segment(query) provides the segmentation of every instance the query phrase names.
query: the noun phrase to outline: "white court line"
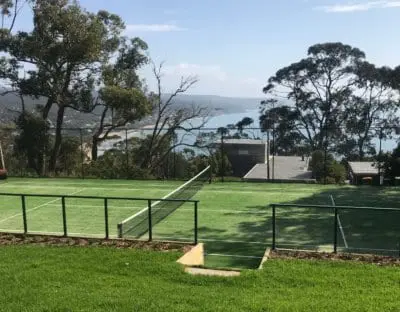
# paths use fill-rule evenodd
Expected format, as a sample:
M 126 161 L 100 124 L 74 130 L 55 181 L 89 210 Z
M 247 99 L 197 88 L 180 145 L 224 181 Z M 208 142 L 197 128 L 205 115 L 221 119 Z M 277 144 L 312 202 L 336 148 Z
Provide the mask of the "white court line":
M 82 186 L 75 187 L 73 186 L 47 186 L 43 185 L 39 186 L 31 185 L 27 185 L 22 187 L 28 189 L 30 188 L 37 189 L 43 188 L 50 189 L 75 189 Z M 133 191 L 146 190 L 146 188 L 115 188 L 115 190 L 121 191 L 119 190 Z M 86 187 L 87 189 L 96 190 L 113 190 L 112 188 L 108 187 Z M 3 186 L 6 187 L 14 188 L 17 186 L 15 185 L 9 184 L 11 185 Z
M 250 190 L 249 191 L 238 189 L 212 189 L 206 190 L 201 190 L 203 191 L 213 193 L 226 193 L 230 194 L 234 191 L 236 193 L 252 194 L 257 193 L 265 193 L 265 195 L 281 195 L 283 190 L 284 189 L 274 189 Z M 81 187 L 85 186 L 88 190 L 107 190 L 114 191 L 112 187 L 117 185 L 112 184 L 107 187 L 92 187 L 86 184 L 83 184 L 76 187 L 70 186 L 60 186 L 44 185 L 40 186 L 30 185 L 24 186 L 24 188 L 29 188 L 38 189 L 42 188 L 51 189 L 64 189 Z M 116 191 L 139 191 L 148 190 L 148 187 L 160 187 L 160 185 L 145 184 L 145 187 L 141 188 L 115 188 Z M 285 191 L 286 194 L 295 196 L 296 195 L 304 195 L 304 192 L 299 190 L 295 190 L 297 192 Z M 16 184 L 8 183 L 10 185 L 4 185 L 4 187 L 16 188 Z M 159 189 L 171 189 L 168 185 Z
M 37 206 L 30 209 L 27 209 L 26 212 L 29 212 L 34 211 L 40 208 L 48 205 L 61 199 L 62 195 L 60 195 L 60 198 L 57 198 L 48 202 Z M 0 223 L 2 223 L 6 221 L 22 215 L 22 213 L 19 213 L 1 220 L 0 219 Z M 77 191 L 70 194 L 67 195 L 69 196 L 74 195 L 79 193 L 85 190 L 84 188 L 82 189 Z
M 253 212 L 249 210 L 248 211 L 240 210 L 229 210 L 209 209 L 205 209 L 199 208 L 199 213 L 202 212 L 217 212 L 235 214 L 245 214 L 252 215 L 250 214 L 259 215 L 264 215 L 266 214 L 270 215 L 271 213 L 270 211 L 258 212 Z M 144 208 L 141 206 L 109 206 L 111 205 L 107 206 L 111 209 L 122 210 L 138 210 Z M 104 205 L 90 205 L 72 204 L 68 204 L 68 207 L 81 208 L 99 208 L 99 209 L 104 207 Z M 194 213 L 194 209 L 188 209 L 178 208 L 180 209 L 176 212 Z M 165 208 L 161 208 L 160 210 L 167 209 Z M 59 206 L 57 205 L 49 205 L 52 206 Z
M 205 253 L 205 256 L 210 256 L 227 257 L 243 258 L 258 259 L 262 259 L 263 257 L 258 256 L 254 256 L 238 255 L 228 254 L 212 253 Z
M 340 231 L 345 245 L 345 248 L 348 248 L 348 245 L 345 235 L 342 225 L 339 215 L 338 213 L 337 215 L 337 219 Z M 334 199 L 332 195 L 330 195 L 333 207 L 334 206 L 336 206 Z
M 50 184 L 42 184 L 42 187 L 72 187 L 90 187 L 91 185 L 95 185 L 97 184 L 83 183 L 59 183 L 58 182 L 58 186 L 54 186 L 57 182 Z M 19 186 L 24 185 L 24 187 L 35 187 L 32 185 L 34 181 L 30 182 L 14 182 L 10 181 L 12 182 L 7 182 L 3 184 L 10 184 L 7 186 Z M 168 188 L 175 186 L 175 184 L 149 184 L 145 183 L 144 185 L 146 186 Z M 97 185 L 101 186 L 102 185 L 107 184 L 108 188 L 113 186 L 117 187 L 122 186 L 131 187 L 135 185 L 129 184 L 109 184 L 106 182 L 102 184 L 98 183 Z M 143 187 L 138 189 L 144 189 Z M 138 187 L 136 186 L 134 189 Z M 131 189 L 133 188 L 128 188 Z
M 208 239 L 203 239 L 199 238 L 198 241 L 201 242 L 213 242 L 232 243 L 242 243 L 247 244 L 264 245 L 268 245 L 268 243 L 266 242 L 246 241 L 232 240 L 228 240 Z M 163 239 L 188 240 L 193 240 L 193 237 L 178 237 L 162 236 L 156 235 L 155 237 Z

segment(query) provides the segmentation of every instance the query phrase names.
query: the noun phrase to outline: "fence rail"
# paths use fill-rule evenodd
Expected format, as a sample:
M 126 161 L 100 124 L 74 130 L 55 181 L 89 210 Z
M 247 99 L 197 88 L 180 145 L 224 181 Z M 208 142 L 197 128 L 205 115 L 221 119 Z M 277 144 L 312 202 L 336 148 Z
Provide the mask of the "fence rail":
M 27 216 L 26 199 L 30 197 L 53 198 L 61 199 L 61 208 L 63 231 L 63 236 L 68 237 L 68 224 L 66 199 L 88 199 L 101 200 L 103 201 L 104 217 L 104 239 L 110 239 L 109 218 L 109 210 L 108 203 L 110 200 L 123 201 L 142 201 L 148 203 L 149 207 L 150 207 L 148 215 L 148 240 L 152 241 L 153 216 L 151 212 L 151 202 L 171 202 L 188 203 L 193 204 L 194 214 L 194 244 L 197 244 L 198 240 L 198 206 L 199 200 L 185 199 L 176 199 L 154 198 L 130 197 L 120 197 L 98 196 L 72 195 L 37 194 L 13 193 L 0 193 L 0 196 L 15 197 L 19 197 L 21 202 L 23 231 L 24 234 L 29 234 L 29 226 Z
M 327 211 L 331 214 L 322 214 L 327 220 L 331 219 L 332 229 L 331 237 L 319 233 L 315 234 L 319 239 L 323 238 L 326 242 L 330 240 L 334 254 L 337 253 L 339 248 L 346 252 L 368 251 L 375 253 L 387 252 L 393 255 L 400 257 L 400 226 L 397 225 L 400 220 L 400 208 L 376 207 L 321 205 L 291 204 L 271 204 L 272 212 L 272 250 L 278 249 L 278 223 L 290 219 L 290 224 L 285 228 L 293 228 L 296 226 L 305 226 L 305 230 L 294 231 L 291 235 L 286 236 L 283 240 L 291 241 L 295 235 L 301 235 L 306 231 L 325 230 L 320 219 L 312 223 L 312 216 L 308 216 L 310 224 L 306 224 L 296 220 L 296 216 L 309 212 L 313 209 Z M 350 233 L 345 233 L 339 217 L 345 217 Z M 281 209 L 285 211 L 290 210 L 290 218 L 286 215 L 280 217 L 278 212 Z M 339 232 L 341 235 L 345 246 L 339 246 L 338 242 L 340 238 Z M 345 235 L 350 235 L 351 246 L 348 246 L 347 240 Z

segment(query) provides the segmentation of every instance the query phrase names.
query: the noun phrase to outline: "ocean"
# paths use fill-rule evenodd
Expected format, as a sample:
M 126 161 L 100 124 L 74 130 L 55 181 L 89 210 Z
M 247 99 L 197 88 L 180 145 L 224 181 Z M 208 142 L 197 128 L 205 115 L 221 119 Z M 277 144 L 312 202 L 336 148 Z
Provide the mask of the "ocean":
M 251 109 L 238 113 L 231 113 L 218 115 L 208 118 L 203 127 L 211 130 L 202 130 L 205 131 L 212 131 L 211 129 L 216 129 L 220 127 L 225 127 L 229 124 L 235 124 L 245 117 L 249 117 L 253 119 L 254 123 L 252 127 L 257 128 L 259 127 L 259 109 Z M 186 144 L 192 144 L 195 142 L 196 138 L 200 131 L 194 131 L 193 135 L 187 134 L 182 132 L 178 134 L 178 141 L 184 142 Z M 397 139 L 393 138 L 394 139 L 386 139 L 382 140 L 382 149 L 384 152 L 393 150 L 397 145 Z M 103 142 L 99 148 L 99 155 L 103 154 L 104 151 L 112 148 L 114 144 L 121 141 L 121 139 L 113 139 Z M 139 137 L 143 137 L 143 135 L 150 134 L 151 126 L 147 126 L 147 130 L 128 130 L 128 138 Z M 200 126 L 205 120 L 198 118 L 187 122 L 184 126 L 194 126 Z M 258 130 L 254 130 L 249 133 L 251 137 L 260 137 L 265 138 L 265 134 Z M 377 151 L 379 150 L 379 139 L 374 139 L 373 142 Z M 125 138 L 125 130 L 117 134 L 122 138 Z M 185 148 L 184 146 L 176 150 L 179 150 Z

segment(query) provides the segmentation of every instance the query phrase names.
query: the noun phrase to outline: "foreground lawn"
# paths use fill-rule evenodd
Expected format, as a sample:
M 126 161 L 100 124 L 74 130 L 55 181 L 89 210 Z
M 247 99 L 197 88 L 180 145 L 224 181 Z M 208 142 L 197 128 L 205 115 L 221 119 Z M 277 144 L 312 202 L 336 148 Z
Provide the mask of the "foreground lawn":
M 387 267 L 349 263 L 269 260 L 262 271 L 244 271 L 239 278 L 196 277 L 185 274 L 175 261 L 180 254 L 106 248 L 11 246 L 0 248 L 0 311 L 180 311 L 400 311 L 400 269 Z

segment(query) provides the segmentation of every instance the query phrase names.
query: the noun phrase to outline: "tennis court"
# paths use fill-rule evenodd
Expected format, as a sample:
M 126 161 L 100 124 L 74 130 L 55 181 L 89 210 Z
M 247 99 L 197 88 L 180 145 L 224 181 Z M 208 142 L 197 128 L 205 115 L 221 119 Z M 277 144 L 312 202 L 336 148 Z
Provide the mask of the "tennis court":
M 215 267 L 234 267 L 245 268 L 257 266 L 266 248 L 271 246 L 272 229 L 270 204 L 275 203 L 318 205 L 331 205 L 333 197 L 336 205 L 389 207 L 400 207 L 398 200 L 400 193 L 398 188 L 348 187 L 296 184 L 273 184 L 241 182 L 204 183 L 192 199 L 199 200 L 198 215 L 198 239 L 205 244 L 206 266 Z M 0 193 L 13 193 L 121 197 L 162 198 L 182 187 L 183 181 L 146 181 L 55 179 L 27 179 L 11 178 L 0 184 Z M 381 249 L 390 250 L 398 254 L 400 229 L 400 212 L 371 212 L 350 210 L 340 212 L 339 248 L 345 248 L 346 243 L 349 248 Z M 310 208 L 295 208 L 291 209 L 277 209 L 277 248 L 332 250 L 333 220 L 333 210 L 325 210 Z M 69 235 L 79 235 L 104 237 L 105 223 L 103 199 L 88 199 L 66 198 L 66 215 Z M 28 232 L 63 234 L 61 198 L 27 197 L 26 202 Z M 184 203 L 153 224 L 153 240 L 171 240 L 194 241 L 194 212 L 193 203 Z M 108 200 L 108 221 L 110 236 L 118 237 L 118 224 L 143 211 L 148 205 L 147 201 L 129 200 Z M 0 232 L 23 231 L 21 201 L 20 197 L 0 196 Z M 140 239 L 147 239 L 148 232 L 140 234 Z

